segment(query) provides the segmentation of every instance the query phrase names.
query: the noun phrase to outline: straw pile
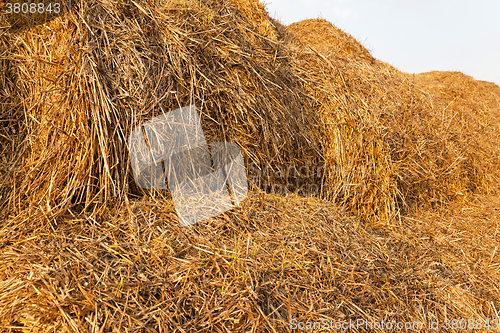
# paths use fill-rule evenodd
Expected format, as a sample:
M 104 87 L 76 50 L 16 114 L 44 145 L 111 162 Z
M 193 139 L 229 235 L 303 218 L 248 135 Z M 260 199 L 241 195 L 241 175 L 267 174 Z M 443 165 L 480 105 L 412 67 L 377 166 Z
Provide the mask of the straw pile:
M 153 332 L 179 331 L 190 332 L 287 332 L 293 319 L 303 322 L 329 320 L 336 322 L 363 319 L 372 322 L 431 322 L 465 318 L 482 321 L 499 319 L 500 291 L 498 241 L 498 201 L 496 212 L 486 208 L 491 202 L 477 203 L 468 217 L 464 217 L 459 208 L 445 217 L 435 213 L 403 218 L 400 226 L 386 233 L 376 233 L 357 219 L 348 217 L 332 203 L 312 198 L 264 196 L 253 196 L 235 210 L 192 228 L 179 228 L 171 205 L 168 201 L 136 202 L 115 207 L 99 220 L 68 217 L 30 237 L 5 247 L 1 258 L 0 307 L 0 326 L 11 332 L 36 328 L 43 332 L 122 332 L 126 331 Z M 375 330 L 362 326 L 352 332 L 371 332 Z
M 182 106 L 194 104 L 200 108 L 207 141 L 234 141 L 240 145 L 248 158 L 260 167 L 283 165 L 285 161 L 322 162 L 321 121 L 301 87 L 302 83 L 290 67 L 286 49 L 266 31 L 259 19 L 259 7 L 248 8 L 246 2 L 228 2 L 146 3 L 94 1 L 81 3 L 76 11 L 65 17 L 17 34 L 9 58 L 17 82 L 15 94 L 23 102 L 24 120 L 20 114 L 6 116 L 24 122 L 26 129 L 22 151 L 25 159 L 19 168 L 15 190 L 2 196 L 9 199 L 8 208 L 20 223 L 30 217 L 31 221 L 42 218 L 47 221 L 70 208 L 81 211 L 99 210 L 113 197 L 121 201 L 126 194 L 141 192 L 135 186 L 129 170 L 126 139 L 132 130 L 149 119 Z M 242 15 L 253 9 L 254 16 Z
M 273 183 L 296 184 L 295 189 L 301 189 L 296 172 L 276 179 L 280 171 L 307 165 L 312 170 L 324 170 L 299 181 L 307 184 L 319 184 L 327 189 L 320 195 L 347 206 L 351 212 L 373 222 L 386 224 L 398 209 L 414 203 L 443 203 L 476 192 L 491 191 L 498 164 L 498 132 L 491 126 L 486 105 L 473 102 L 450 101 L 441 93 L 427 92 L 406 75 L 376 60 L 354 39 L 324 20 L 308 20 L 285 28 L 269 19 L 259 2 L 233 1 L 222 6 L 218 3 L 116 4 L 83 2 L 75 11 L 50 23 L 5 38 L 13 38 L 5 62 L 12 67 L 11 81 L 16 82 L 11 98 L 22 102 L 21 106 L 6 109 L 6 118 L 21 120 L 20 109 L 24 110 L 25 139 L 14 160 L 20 163 L 3 177 L 2 205 L 17 219 L 16 226 L 29 219 L 48 221 L 69 209 L 97 213 L 112 197 L 120 201 L 128 194 L 145 195 L 134 184 L 128 164 L 126 138 L 133 129 L 148 119 L 181 106 L 196 104 L 201 110 L 208 141 L 234 141 L 242 147 L 248 162 L 267 173 L 253 182 L 264 191 Z M 478 131 L 489 139 L 481 143 Z M 481 96 L 472 95 L 476 102 Z
M 228 0 L 220 1 L 85 0 L 77 3 L 71 12 L 45 24 L 16 32 L 4 31 L 0 37 L 0 250 L 0 327 L 7 331 L 120 332 L 124 331 L 165 332 L 286 331 L 291 319 L 303 321 L 364 319 L 374 321 L 426 322 L 449 319 L 499 319 L 500 302 L 497 199 L 492 197 L 470 204 L 465 212 L 454 200 L 496 192 L 499 166 L 498 88 L 458 75 L 409 75 L 375 59 L 355 39 L 323 20 L 309 20 L 286 27 L 269 18 L 259 1 Z M 193 227 L 180 228 L 168 193 L 138 189 L 132 177 L 126 141 L 132 129 L 164 112 L 192 104 L 198 106 L 207 141 L 235 141 L 243 150 L 254 192 L 239 208 Z M 292 183 L 299 189 L 302 182 L 328 184 L 328 190 L 316 198 L 273 196 L 265 183 Z M 283 178 L 276 175 L 290 166 L 327 170 L 304 177 L 296 172 Z M 415 211 L 416 207 L 446 203 L 449 211 Z M 266 172 L 262 177 L 254 177 L 256 171 Z M 373 331 L 363 327 L 353 331 Z
M 376 61 L 365 47 L 349 34 L 336 27 L 331 23 L 323 19 L 311 19 L 295 23 L 286 28 L 287 30 L 296 36 L 298 36 L 302 42 L 311 47 L 324 54 L 335 53 L 343 58 L 347 58 L 351 60 L 364 61 L 372 64 Z
M 393 212 L 395 204 L 402 208 L 409 205 L 445 203 L 466 197 L 472 193 L 492 193 L 498 189 L 498 178 L 500 146 L 498 124 L 493 116 L 499 105 L 485 102 L 484 94 L 477 89 L 460 88 L 462 93 L 451 98 L 443 91 L 433 90 L 426 84 L 382 62 L 373 60 L 367 51 L 348 35 L 324 20 L 305 20 L 291 25 L 289 29 L 302 43 L 290 42 L 294 47 L 299 49 L 296 57 L 302 70 L 301 74 L 310 84 L 310 90 L 314 95 L 327 127 L 327 145 L 325 157 L 336 184 L 354 184 L 344 201 L 362 216 L 388 217 Z M 482 89 L 490 94 L 489 100 L 499 99 L 498 86 L 491 84 L 494 89 Z M 354 45 L 353 52 L 345 53 L 346 45 Z M 329 44 L 334 39 L 337 44 Z
M 428 91 L 436 95 L 440 95 L 448 103 L 457 103 L 463 108 L 483 109 L 487 113 L 486 115 L 494 124 L 498 126 L 500 118 L 500 87 L 494 83 L 475 80 L 471 77 L 459 72 L 437 72 L 432 72 L 417 74 L 413 79 Z
M 417 86 L 429 93 L 434 107 L 442 107 L 441 123 L 448 125 L 443 129 L 448 132 L 455 149 L 459 145 L 463 158 L 464 171 L 468 179 L 468 185 L 465 189 L 472 190 L 468 192 L 498 193 L 499 167 L 499 158 L 500 146 L 498 141 L 500 125 L 500 87 L 493 83 L 475 80 L 471 77 L 458 72 L 429 72 L 411 76 Z M 439 112 L 434 116 L 439 118 Z

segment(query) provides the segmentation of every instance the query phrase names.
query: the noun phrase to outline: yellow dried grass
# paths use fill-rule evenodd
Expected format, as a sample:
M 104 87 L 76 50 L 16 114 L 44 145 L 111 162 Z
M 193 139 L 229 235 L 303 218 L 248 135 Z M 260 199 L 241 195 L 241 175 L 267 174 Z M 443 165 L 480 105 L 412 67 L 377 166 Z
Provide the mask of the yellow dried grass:
M 434 73 L 411 76 L 371 57 L 359 43 L 324 20 L 312 20 L 286 27 L 269 18 L 258 1 L 121 1 L 93 0 L 79 2 L 71 14 L 18 33 L 1 33 L 0 48 L 0 328 L 7 331 L 161 331 L 285 331 L 292 318 L 304 321 L 364 319 L 369 320 L 425 321 L 461 318 L 500 319 L 499 250 L 498 198 L 481 197 L 467 207 L 455 204 L 457 199 L 498 190 L 498 87 L 457 74 Z M 239 208 L 190 228 L 179 228 L 171 200 L 164 192 L 139 190 L 132 179 L 126 146 L 127 134 L 144 121 L 175 108 L 195 103 L 201 111 L 204 130 L 209 141 L 230 140 L 240 144 L 247 160 L 268 168 L 271 181 L 294 181 L 271 178 L 275 171 L 290 164 L 326 167 L 326 178 L 306 181 L 327 181 L 332 186 L 326 200 L 296 196 L 280 197 L 254 190 Z M 446 204 L 447 211 L 415 210 L 418 205 Z
M 183 105 L 196 104 L 202 113 L 202 118 L 208 141 L 230 140 L 239 143 L 250 161 L 257 162 L 261 167 L 281 165 L 286 161 L 312 161 L 322 163 L 321 123 L 310 101 L 300 87 L 301 82 L 291 69 L 285 48 L 269 37 L 260 34 L 261 27 L 243 13 L 253 7 L 240 9 L 229 3 L 209 2 L 188 8 L 144 2 L 116 3 L 97 1 L 82 3 L 74 13 L 63 18 L 18 34 L 13 50 L 8 56 L 14 68 L 17 82 L 16 93 L 23 102 L 24 118 L 26 133 L 24 144 L 27 158 L 19 167 L 17 190 L 10 192 L 8 209 L 22 220 L 32 219 L 34 215 L 51 219 L 69 208 L 87 210 L 102 207 L 112 198 L 122 199 L 127 195 L 141 192 L 134 184 L 129 169 L 126 139 L 131 131 L 145 120 Z
M 299 48 L 296 58 L 304 69 L 302 74 L 310 83 L 310 90 L 318 101 L 319 109 L 329 127 L 325 135 L 329 148 L 324 152 L 330 168 L 340 165 L 342 172 L 332 171 L 336 184 L 360 183 L 360 187 L 346 202 L 356 211 L 361 210 L 362 216 L 387 216 L 393 213 L 396 205 L 403 208 L 409 204 L 429 204 L 444 203 L 466 197 L 472 193 L 492 193 L 498 190 L 499 151 L 498 111 L 494 112 L 494 99 L 498 100 L 498 86 L 492 84 L 481 94 L 478 89 L 460 88 L 463 95 L 455 95 L 453 102 L 446 92 L 434 90 L 411 75 L 400 72 L 391 66 L 367 56 L 367 51 L 351 37 L 324 20 L 316 19 L 293 24 L 288 28 L 302 43 L 291 43 Z M 345 52 L 345 45 L 356 45 L 355 52 Z M 485 99 L 485 93 L 491 97 Z

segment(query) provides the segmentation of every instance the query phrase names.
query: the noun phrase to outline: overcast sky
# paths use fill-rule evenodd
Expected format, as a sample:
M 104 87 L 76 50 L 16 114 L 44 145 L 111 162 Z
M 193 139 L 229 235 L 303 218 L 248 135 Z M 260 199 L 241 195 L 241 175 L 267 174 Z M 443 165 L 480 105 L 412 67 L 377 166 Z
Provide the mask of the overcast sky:
M 372 55 L 378 59 L 389 63 L 404 72 L 417 73 L 434 70 L 449 71 L 460 71 L 477 79 L 494 82 L 500 85 L 500 0 L 392 0 L 262 0 L 267 6 L 269 13 L 286 25 L 308 18 L 325 18 L 341 29 L 351 34 L 371 51 Z

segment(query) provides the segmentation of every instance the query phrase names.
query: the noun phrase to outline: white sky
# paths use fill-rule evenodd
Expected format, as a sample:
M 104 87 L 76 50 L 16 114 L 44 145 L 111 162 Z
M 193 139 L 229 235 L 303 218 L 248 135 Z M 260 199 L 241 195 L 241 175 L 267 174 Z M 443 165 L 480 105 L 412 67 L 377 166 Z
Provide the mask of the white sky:
M 270 14 L 286 25 L 308 18 L 322 18 L 326 19 L 353 36 L 371 51 L 372 55 L 378 59 L 389 63 L 404 72 L 417 73 L 434 70 L 449 71 L 460 71 L 477 79 L 494 82 L 500 86 L 500 0 L 329 0 L 260 0 L 266 3 Z

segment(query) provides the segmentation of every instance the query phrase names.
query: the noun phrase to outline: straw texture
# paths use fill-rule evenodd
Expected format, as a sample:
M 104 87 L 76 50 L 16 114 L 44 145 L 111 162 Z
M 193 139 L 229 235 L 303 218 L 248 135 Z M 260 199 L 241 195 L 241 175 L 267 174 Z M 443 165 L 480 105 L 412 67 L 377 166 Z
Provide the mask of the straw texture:
M 82 0 L 69 6 L 73 10 L 49 22 L 14 31 L 8 18 L 1 16 L 0 65 L 0 329 L 7 332 L 290 332 L 290 321 L 351 320 L 440 323 L 448 319 L 500 320 L 499 180 L 500 87 L 458 73 L 436 72 L 412 75 L 373 58 L 359 42 L 324 19 L 306 20 L 287 27 L 268 16 L 262 3 L 252 0 L 161 1 L 145 0 Z M 126 139 L 141 124 L 161 114 L 193 103 L 199 109 L 203 129 L 208 142 L 232 141 L 242 148 L 252 191 L 239 207 L 191 227 L 180 228 L 169 191 L 142 190 L 134 183 Z M 298 194 L 276 195 L 269 185 L 284 185 Z M 311 185 L 327 188 L 320 193 L 303 193 Z M 374 330 L 363 326 L 352 331 L 369 332 Z

